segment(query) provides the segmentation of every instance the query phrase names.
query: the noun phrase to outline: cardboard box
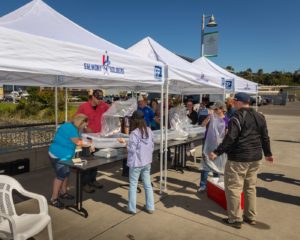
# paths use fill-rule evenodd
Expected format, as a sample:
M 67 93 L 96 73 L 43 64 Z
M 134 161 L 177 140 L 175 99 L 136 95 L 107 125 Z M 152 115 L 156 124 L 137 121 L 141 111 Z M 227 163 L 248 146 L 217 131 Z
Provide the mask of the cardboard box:
M 218 178 L 209 178 L 207 182 L 207 196 L 211 199 L 213 200 L 226 210 L 227 209 L 227 205 L 225 193 L 224 188 L 224 182 L 218 182 Z M 241 196 L 241 209 L 244 209 L 244 194 L 242 191 Z

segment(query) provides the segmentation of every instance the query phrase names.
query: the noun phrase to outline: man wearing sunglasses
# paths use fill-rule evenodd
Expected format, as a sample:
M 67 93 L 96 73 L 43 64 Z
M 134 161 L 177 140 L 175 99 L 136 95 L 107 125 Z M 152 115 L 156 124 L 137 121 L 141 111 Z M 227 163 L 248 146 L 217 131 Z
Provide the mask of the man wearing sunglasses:
M 94 89 L 92 95 L 89 100 L 89 101 L 82 104 L 80 106 L 76 114 L 83 114 L 87 116 L 88 118 L 88 124 L 86 128 L 85 127 L 85 132 L 90 133 L 96 133 L 101 132 L 101 128 L 102 118 L 103 114 L 109 109 L 109 105 L 103 101 L 103 91 L 98 89 L 95 90 Z M 98 168 L 94 168 L 87 171 L 83 174 L 83 190 L 88 193 L 93 193 L 95 192 L 95 188 L 100 188 L 104 187 L 100 183 L 96 181 L 97 169 Z

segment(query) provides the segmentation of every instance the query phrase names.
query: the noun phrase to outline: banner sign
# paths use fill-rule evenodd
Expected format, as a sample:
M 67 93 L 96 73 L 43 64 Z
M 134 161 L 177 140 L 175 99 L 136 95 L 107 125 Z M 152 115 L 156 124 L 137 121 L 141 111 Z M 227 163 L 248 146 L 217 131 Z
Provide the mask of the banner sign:
M 203 41 L 204 47 L 204 56 L 210 57 L 219 55 L 218 54 L 218 36 L 219 36 L 218 32 L 212 32 L 208 33 L 204 33 Z

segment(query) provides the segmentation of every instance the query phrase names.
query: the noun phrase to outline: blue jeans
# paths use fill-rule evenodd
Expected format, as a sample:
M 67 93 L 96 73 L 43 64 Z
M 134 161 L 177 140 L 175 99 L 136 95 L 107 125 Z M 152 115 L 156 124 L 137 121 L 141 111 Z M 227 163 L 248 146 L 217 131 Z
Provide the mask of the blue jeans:
M 201 176 L 200 183 L 200 187 L 206 188 L 207 181 L 208 177 L 208 175 L 210 171 L 206 170 L 201 170 Z M 213 177 L 219 177 L 219 174 L 215 172 L 213 172 Z
M 129 211 L 136 213 L 136 198 L 138 181 L 140 174 L 142 179 L 145 192 L 146 204 L 146 209 L 154 211 L 154 200 L 153 191 L 151 183 L 150 176 L 151 164 L 149 164 L 143 167 L 130 167 L 129 170 L 129 182 L 130 184 L 128 196 L 129 197 L 128 208 Z

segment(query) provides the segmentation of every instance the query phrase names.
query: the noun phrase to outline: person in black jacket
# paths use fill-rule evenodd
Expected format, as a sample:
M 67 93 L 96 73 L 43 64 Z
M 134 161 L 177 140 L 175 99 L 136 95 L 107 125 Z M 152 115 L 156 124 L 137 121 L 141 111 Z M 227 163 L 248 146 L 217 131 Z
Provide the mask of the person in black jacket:
M 227 135 L 225 137 L 222 143 L 214 151 L 209 154 L 209 159 L 214 160 L 218 156 L 224 153 L 228 154 L 228 160 L 225 167 L 224 175 L 225 191 L 227 203 L 227 208 L 228 218 L 222 220 L 229 225 L 236 228 L 241 228 L 243 221 L 252 225 L 256 225 L 256 183 L 257 175 L 261 162 L 263 151 L 266 161 L 273 163 L 274 159 L 271 150 L 266 121 L 263 115 L 257 112 L 249 106 L 250 96 L 245 93 L 237 93 L 234 98 L 234 105 L 237 110 L 232 117 L 229 123 Z M 240 198 L 243 190 L 244 190 L 245 202 L 244 216 L 241 216 L 240 207 Z
M 193 124 L 193 125 L 197 123 L 198 121 L 198 116 L 197 112 L 193 109 L 193 103 L 192 101 L 188 101 L 187 104 L 187 115 L 190 120 L 191 120 L 191 124 Z

